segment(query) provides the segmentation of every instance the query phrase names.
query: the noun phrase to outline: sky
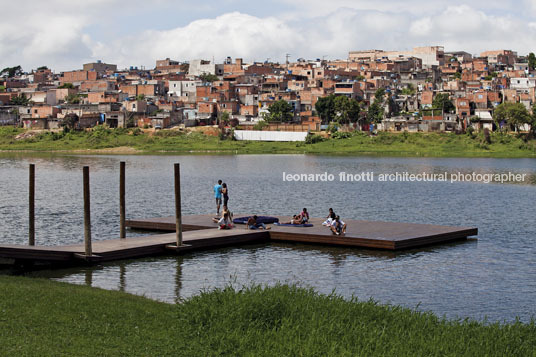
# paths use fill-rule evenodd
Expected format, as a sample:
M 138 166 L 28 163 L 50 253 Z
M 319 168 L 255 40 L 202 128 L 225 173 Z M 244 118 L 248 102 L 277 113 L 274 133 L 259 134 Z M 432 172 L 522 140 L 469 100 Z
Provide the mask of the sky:
M 241 0 L 211 0 L 207 1 L 161 0 L 144 1 L 92 0 L 79 1 L 73 0 L 0 0 L 0 69 L 20 65 L 26 72 L 44 65 L 57 72 L 82 68 L 82 64 L 99 60 L 116 64 L 121 68 L 132 66 L 154 68 L 156 59 L 170 58 L 175 60 L 208 59 L 221 63 L 227 56 L 243 58 L 245 62 L 266 61 L 283 62 L 287 53 L 292 61 L 300 58 L 346 59 L 349 51 L 372 49 L 395 50 L 409 50 L 418 46 L 444 46 L 446 51 L 465 51 L 476 55 L 485 50 L 510 49 L 524 55 L 536 50 L 536 0 L 473 0 L 469 1 L 449 0 L 267 0 L 260 2 Z

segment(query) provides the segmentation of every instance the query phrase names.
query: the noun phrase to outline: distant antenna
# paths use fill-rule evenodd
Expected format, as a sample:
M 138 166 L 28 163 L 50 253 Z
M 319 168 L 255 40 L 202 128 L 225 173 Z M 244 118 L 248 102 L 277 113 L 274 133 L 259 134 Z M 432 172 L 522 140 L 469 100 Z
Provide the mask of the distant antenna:
M 288 71 L 289 61 L 290 54 L 288 54 L 287 52 L 286 57 L 286 65 Z

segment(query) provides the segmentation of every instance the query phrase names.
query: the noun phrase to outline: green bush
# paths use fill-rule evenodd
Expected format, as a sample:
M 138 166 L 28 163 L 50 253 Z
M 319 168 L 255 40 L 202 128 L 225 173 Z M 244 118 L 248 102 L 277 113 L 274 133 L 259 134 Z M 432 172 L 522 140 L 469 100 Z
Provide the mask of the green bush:
M 348 132 L 345 132 L 337 131 L 331 134 L 331 136 L 332 139 L 346 139 L 352 137 L 352 133 Z
M 325 138 L 319 135 L 309 132 L 306 137 L 305 142 L 307 144 L 313 144 L 325 141 Z

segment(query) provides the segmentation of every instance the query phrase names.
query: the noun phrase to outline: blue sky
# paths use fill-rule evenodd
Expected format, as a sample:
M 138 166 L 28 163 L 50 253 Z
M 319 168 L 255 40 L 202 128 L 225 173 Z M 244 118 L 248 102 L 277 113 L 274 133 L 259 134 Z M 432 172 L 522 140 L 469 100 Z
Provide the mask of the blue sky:
M 35 1 L 31 0 L 8 1 L 1 5 L 3 14 L 8 14 L 0 24 L 0 68 L 21 64 L 26 71 L 44 64 L 57 71 L 81 68 L 82 63 L 100 59 L 124 67 L 132 65 L 153 68 L 156 60 L 168 57 L 183 61 L 197 58 L 214 59 L 220 63 L 227 56 L 244 58 L 245 62 L 266 60 L 283 61 L 287 52 L 292 58 L 347 58 L 348 51 L 363 49 L 405 50 L 416 46 L 442 45 L 448 50 L 463 50 L 475 54 L 487 49 L 511 49 L 523 54 L 536 50 L 536 0 L 505 1 L 489 0 L 460 1 L 456 0 L 401 1 L 389 0 L 333 0 L 329 1 L 305 0 L 276 0 L 257 2 L 238 0 L 205 1 L 163 0 L 148 1 L 88 0 L 84 1 L 62 0 Z

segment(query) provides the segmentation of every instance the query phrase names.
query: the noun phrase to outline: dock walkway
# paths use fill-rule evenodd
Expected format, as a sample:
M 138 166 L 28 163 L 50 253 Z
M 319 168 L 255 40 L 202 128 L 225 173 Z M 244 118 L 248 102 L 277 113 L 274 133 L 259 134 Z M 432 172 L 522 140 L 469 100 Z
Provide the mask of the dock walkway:
M 89 257 L 84 256 L 84 244 L 54 246 L 0 245 L 0 258 L 11 263 L 22 262 L 36 263 L 41 262 L 49 263 L 60 262 L 74 264 L 88 262 L 96 262 L 135 258 L 161 254 L 171 250 L 184 251 L 207 249 L 233 245 L 277 241 L 321 244 L 389 250 L 397 250 L 413 248 L 465 239 L 478 233 L 477 228 L 463 227 L 452 227 L 422 224 L 347 220 L 347 231 L 345 235 L 335 237 L 327 227 L 322 226 L 323 219 L 311 218 L 312 227 L 292 227 L 271 225 L 271 230 L 247 230 L 244 225 L 238 225 L 232 230 L 218 230 L 216 224 L 211 221 L 212 215 L 195 215 L 182 217 L 184 246 L 175 247 L 176 239 L 175 233 L 159 234 L 136 237 L 95 241 L 91 244 L 93 255 Z M 127 220 L 126 227 L 164 232 L 175 232 L 175 217 L 162 217 L 145 219 Z M 281 222 L 289 221 L 291 217 L 278 217 Z

